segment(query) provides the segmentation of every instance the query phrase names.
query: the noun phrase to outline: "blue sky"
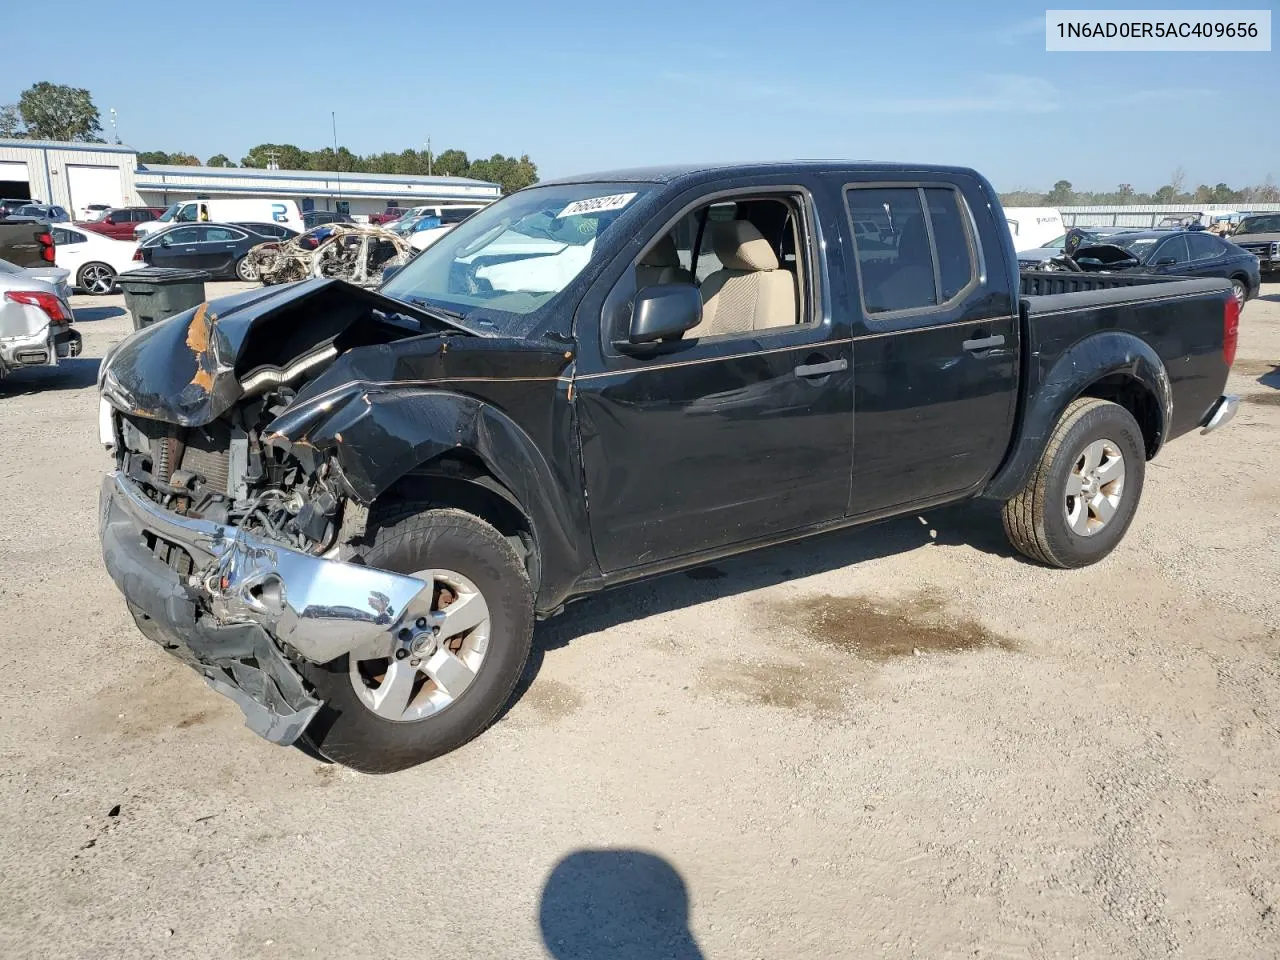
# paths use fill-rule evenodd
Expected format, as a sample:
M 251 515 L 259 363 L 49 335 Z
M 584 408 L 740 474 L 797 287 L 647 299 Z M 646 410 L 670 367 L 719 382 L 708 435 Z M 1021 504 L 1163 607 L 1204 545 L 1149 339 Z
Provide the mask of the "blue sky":
M 529 153 L 545 178 L 604 168 L 667 162 L 826 157 L 959 163 L 978 167 L 1001 189 L 1047 188 L 1060 177 L 1083 189 L 1155 189 L 1181 164 L 1189 185 L 1222 180 L 1234 186 L 1280 176 L 1280 53 L 1046 53 L 1042 6 L 1022 3 L 701 2 L 658 0 L 637 4 L 569 2 L 282 2 L 140 5 L 59 0 L 58 18 L 79 41 L 52 55 L 46 43 L 9 43 L 0 84 L 0 104 L 39 79 L 89 88 L 102 112 L 118 109 L 121 139 L 137 148 L 241 156 L 253 144 L 273 140 L 315 149 L 331 142 L 330 111 L 336 111 L 340 142 L 359 154 L 421 145 L 429 134 L 436 150 L 455 146 L 474 156 Z M 49 38 L 49 7 L 19 2 L 6 15 L 6 34 Z M 132 57 L 114 55 L 118 46 L 132 47 Z

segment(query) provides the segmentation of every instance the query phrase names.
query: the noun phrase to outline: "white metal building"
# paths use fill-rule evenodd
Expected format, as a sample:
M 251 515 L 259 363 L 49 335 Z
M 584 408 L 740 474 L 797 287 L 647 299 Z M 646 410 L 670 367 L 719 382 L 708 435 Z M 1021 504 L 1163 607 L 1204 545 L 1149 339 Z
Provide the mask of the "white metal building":
M 154 206 L 167 206 L 174 201 L 219 197 L 263 197 L 296 199 L 304 213 L 311 209 L 344 212 L 357 216 L 383 211 L 388 205 L 409 206 L 437 203 L 491 201 L 502 195 L 498 184 L 458 177 L 395 175 L 245 168 L 215 168 L 149 164 L 139 168 L 133 177 L 143 203 Z
M 1248 212 L 1271 212 L 1280 211 L 1280 203 L 1243 201 L 1236 203 L 1191 203 L 1167 205 L 1071 205 L 1058 208 L 1066 226 L 1112 226 L 1142 228 L 1149 228 L 1158 224 L 1164 217 L 1191 214 L 1197 215 L 1201 221 L 1207 224 L 1217 215 Z
M 34 201 L 61 205 L 71 212 L 89 203 L 120 205 L 138 201 L 133 181 L 137 152 L 131 147 L 121 145 L 74 143 L 52 141 L 0 139 L 0 198 L 29 198 Z
M 12 139 L 0 139 L 0 198 L 20 198 L 61 205 L 75 216 L 88 204 L 167 206 L 174 201 L 216 197 L 296 198 L 302 211 L 314 210 L 346 212 L 358 217 L 383 210 L 389 205 L 410 206 L 437 203 L 491 201 L 501 196 L 500 185 L 468 178 L 161 165 L 139 166 L 135 148 L 119 145 Z

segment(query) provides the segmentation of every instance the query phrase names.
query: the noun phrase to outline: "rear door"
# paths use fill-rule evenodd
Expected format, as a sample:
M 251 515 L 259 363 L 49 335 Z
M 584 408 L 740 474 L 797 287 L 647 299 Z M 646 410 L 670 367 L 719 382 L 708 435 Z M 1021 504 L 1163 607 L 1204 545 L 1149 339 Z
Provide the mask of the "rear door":
M 869 515 L 973 492 L 994 473 L 1009 444 L 1015 410 L 1019 344 L 1018 301 L 1003 252 L 1008 242 L 990 216 L 986 193 L 976 180 L 957 174 L 950 178 L 895 182 L 871 174 L 845 183 L 846 242 L 856 255 L 846 270 L 854 321 L 854 441 L 850 515 Z M 879 237 L 852 228 L 859 219 L 876 223 Z
M 241 242 L 249 236 L 244 232 L 231 227 L 223 226 L 203 225 L 195 228 L 199 235 L 198 248 L 194 265 L 201 269 L 210 271 L 214 276 L 224 276 L 234 272 L 237 251 Z
M 1226 256 L 1228 245 L 1218 238 L 1205 233 L 1195 232 L 1187 235 L 1186 239 L 1189 255 L 1189 264 L 1188 275 L 1198 277 L 1216 277 L 1227 278 L 1230 271 Z

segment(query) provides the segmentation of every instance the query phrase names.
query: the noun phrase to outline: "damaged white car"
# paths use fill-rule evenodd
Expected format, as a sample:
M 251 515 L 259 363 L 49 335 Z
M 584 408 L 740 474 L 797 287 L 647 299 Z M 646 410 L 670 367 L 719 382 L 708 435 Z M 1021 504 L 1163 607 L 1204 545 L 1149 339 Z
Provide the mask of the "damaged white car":
M 324 224 L 286 241 L 264 243 L 253 248 L 245 257 L 246 274 L 257 276 L 266 286 L 313 278 L 340 279 L 358 286 L 375 287 L 381 282 L 384 269 L 405 264 L 416 252 L 407 240 L 383 228 L 358 224 Z

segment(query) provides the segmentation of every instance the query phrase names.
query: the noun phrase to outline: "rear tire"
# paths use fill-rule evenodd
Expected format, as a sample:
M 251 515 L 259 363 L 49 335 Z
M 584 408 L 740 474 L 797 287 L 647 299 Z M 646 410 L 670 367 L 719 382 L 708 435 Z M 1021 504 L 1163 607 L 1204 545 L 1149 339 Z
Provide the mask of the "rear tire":
M 256 282 L 260 280 L 259 273 L 255 265 L 249 262 L 247 255 L 236 262 L 235 267 L 235 272 L 236 278 L 244 282 Z
M 1077 568 L 1097 562 L 1111 552 L 1122 539 L 1136 511 L 1145 477 L 1145 442 L 1139 425 L 1126 408 L 1097 398 L 1079 398 L 1069 405 L 1057 424 L 1038 463 L 1022 489 L 1002 507 L 1004 527 L 1011 544 L 1024 555 L 1043 564 L 1061 568 Z
M 100 262 L 90 262 L 81 266 L 76 275 L 76 286 L 87 294 L 97 296 L 109 295 L 115 287 L 117 273 L 110 265 Z
M 421 719 L 387 719 L 368 704 L 370 690 L 355 690 L 360 674 L 371 660 L 353 666 L 346 655 L 324 666 L 304 662 L 300 669 L 325 704 L 305 733 L 309 743 L 331 760 L 367 773 L 389 773 L 417 765 L 456 749 L 482 732 L 507 702 L 522 673 L 529 654 L 534 623 L 533 596 L 526 568 L 509 541 L 491 525 L 461 510 L 416 505 L 370 519 L 365 541 L 356 554 L 366 565 L 409 575 L 423 571 L 455 571 L 478 590 L 488 608 L 487 643 L 473 678 L 447 707 Z M 382 661 L 388 671 L 392 662 Z
M 1239 308 L 1243 310 L 1247 300 L 1248 293 L 1246 284 L 1238 279 L 1231 279 L 1233 293 Z

